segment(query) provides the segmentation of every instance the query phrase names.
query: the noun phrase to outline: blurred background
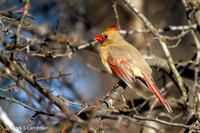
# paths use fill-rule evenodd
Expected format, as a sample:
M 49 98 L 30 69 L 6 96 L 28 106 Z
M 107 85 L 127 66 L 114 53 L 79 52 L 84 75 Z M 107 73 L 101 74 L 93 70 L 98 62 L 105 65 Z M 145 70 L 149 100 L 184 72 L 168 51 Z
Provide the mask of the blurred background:
M 55 58 L 36 56 L 37 53 L 46 55 L 50 52 L 56 54 L 65 54 L 69 48 L 67 44 L 74 47 L 80 46 L 85 44 L 92 40 L 95 36 L 101 33 L 111 26 L 118 24 L 113 7 L 115 0 L 32 0 L 28 12 L 36 19 L 26 18 L 27 26 L 22 26 L 21 34 L 27 38 L 20 41 L 26 43 L 26 39 L 33 40 L 29 50 L 30 55 L 23 52 L 17 55 L 18 59 L 22 61 L 30 72 L 36 74 L 38 78 L 43 77 L 50 77 L 59 75 L 59 71 L 71 74 L 67 76 L 63 76 L 58 79 L 52 79 L 39 82 L 56 96 L 60 94 L 63 99 L 77 103 L 87 102 L 88 104 L 95 105 L 119 80 L 112 77 L 103 70 L 98 53 L 99 45 L 97 42 L 95 45 L 73 52 L 71 58 L 65 57 L 59 57 Z M 155 27 L 160 28 L 164 28 L 172 25 L 177 26 L 187 24 L 184 5 L 178 0 L 132 0 L 140 11 L 152 22 Z M 155 56 L 166 59 L 162 49 L 151 33 L 138 33 L 134 34 L 121 34 L 125 39 L 139 49 L 142 54 L 147 55 Z M 48 100 L 42 96 L 39 92 L 27 83 L 26 86 L 31 93 L 28 93 L 20 88 L 16 88 L 16 92 L 12 92 L 14 98 L 32 107 L 34 107 L 42 111 L 55 111 L 59 109 L 53 105 L 48 105 Z M 3 109 L 16 126 L 27 124 L 34 114 L 34 112 L 27 109 L 22 106 L 11 101 L 1 100 L 0 104 Z M 116 5 L 121 30 L 127 30 L 144 29 L 145 27 L 142 21 L 136 16 L 119 0 Z M 172 55 L 175 62 L 181 61 L 185 62 L 191 59 L 194 55 L 195 48 L 190 35 L 186 35 L 181 40 L 178 46 L 170 49 Z M 18 12 L 24 7 L 24 3 L 19 0 L 0 0 L 0 16 L 19 19 L 23 15 Z M 46 125 L 57 124 L 58 120 L 44 116 L 37 118 L 32 121 L 30 125 Z M 9 34 L 1 33 L 0 49 L 3 50 L 6 45 L 12 44 L 12 40 L 13 34 Z M 3 23 L 6 28 L 15 32 L 18 24 L 16 21 L 11 21 L 4 19 Z M 0 89 L 6 89 L 15 82 L 5 77 L 1 77 Z M 124 95 L 126 99 L 141 99 L 131 89 L 126 89 Z M 163 86 L 164 82 L 162 78 L 163 74 L 161 72 L 157 73 L 154 69 L 154 78 L 159 87 Z M 169 89 L 168 95 L 172 97 L 179 97 L 180 94 L 177 88 L 174 86 Z M 75 114 L 83 107 L 70 104 L 66 104 Z M 173 36 L 177 35 L 182 31 L 170 31 L 162 33 L 164 35 Z M 167 45 L 170 46 L 177 44 L 177 40 L 167 41 Z M 0 96 L 10 97 L 10 93 L 0 91 Z M 191 86 L 192 81 L 188 79 L 186 82 Z M 41 119 L 48 122 L 44 124 Z M 49 106 L 52 106 L 51 110 L 48 110 Z M 33 94 L 31 97 L 27 94 Z

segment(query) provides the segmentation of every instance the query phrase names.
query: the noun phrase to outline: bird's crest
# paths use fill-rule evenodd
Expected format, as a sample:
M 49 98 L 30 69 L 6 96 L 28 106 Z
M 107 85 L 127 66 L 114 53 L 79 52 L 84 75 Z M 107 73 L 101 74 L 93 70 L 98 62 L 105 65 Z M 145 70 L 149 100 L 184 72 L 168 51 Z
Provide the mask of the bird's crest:
M 112 31 L 120 29 L 119 28 L 119 26 L 117 25 L 115 25 L 111 27 L 106 31 Z
M 108 36 L 113 36 L 114 33 L 114 31 L 117 31 L 119 29 L 119 26 L 117 25 L 115 25 L 109 28 L 107 30 L 100 35 L 96 36 L 94 39 L 98 40 L 99 42 L 104 42 L 104 40 L 108 40 L 107 38 L 108 38 Z M 109 40 L 111 40 L 109 39 Z M 110 37 L 109 37 L 110 38 Z

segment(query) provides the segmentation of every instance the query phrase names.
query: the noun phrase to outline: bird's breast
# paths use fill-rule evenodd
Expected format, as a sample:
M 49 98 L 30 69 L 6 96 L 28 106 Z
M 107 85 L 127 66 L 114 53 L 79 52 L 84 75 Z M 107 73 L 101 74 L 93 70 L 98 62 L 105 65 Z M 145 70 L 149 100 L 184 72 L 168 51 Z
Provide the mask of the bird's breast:
M 113 73 L 108 62 L 109 53 L 108 52 L 107 48 L 102 46 L 101 48 L 100 46 L 100 55 L 102 63 L 105 69 L 105 70 L 111 74 L 113 74 Z

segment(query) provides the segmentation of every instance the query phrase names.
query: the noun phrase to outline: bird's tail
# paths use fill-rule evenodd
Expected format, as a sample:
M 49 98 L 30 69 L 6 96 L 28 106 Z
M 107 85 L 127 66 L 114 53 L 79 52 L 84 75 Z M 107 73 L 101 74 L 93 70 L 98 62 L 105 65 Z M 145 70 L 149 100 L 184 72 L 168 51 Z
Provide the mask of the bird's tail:
M 162 94 L 158 88 L 152 80 L 150 80 L 142 73 L 144 79 L 149 87 L 150 89 L 151 87 L 151 89 L 156 96 L 160 102 L 164 107 L 166 111 L 170 114 L 172 114 L 173 111 L 172 110 L 170 106 L 167 102 L 167 101 Z

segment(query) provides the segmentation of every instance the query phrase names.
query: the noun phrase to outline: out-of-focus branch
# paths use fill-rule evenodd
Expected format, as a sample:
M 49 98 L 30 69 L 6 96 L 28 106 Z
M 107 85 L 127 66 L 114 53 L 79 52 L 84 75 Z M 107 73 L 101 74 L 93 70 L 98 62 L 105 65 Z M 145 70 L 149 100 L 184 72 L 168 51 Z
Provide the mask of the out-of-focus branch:
M 5 130 L 7 133 L 7 130 L 11 130 L 11 132 L 18 133 L 23 133 L 17 128 L 15 128 L 15 126 L 13 122 L 9 119 L 6 113 L 1 107 L 0 105 L 0 118 L 1 126 L 4 127 L 2 125 L 6 126 L 5 127 L 4 131 Z
M 171 26 L 157 29 L 159 33 L 161 33 L 169 31 L 188 31 L 189 30 L 190 31 L 192 29 L 197 29 L 197 24 L 193 24 L 192 26 L 185 25 L 179 26 Z M 119 30 L 120 34 L 128 34 L 143 33 L 147 33 L 152 32 L 148 29 L 137 29 L 133 30 Z
M 49 91 L 39 84 L 35 78 L 34 78 L 33 74 L 31 75 L 27 75 L 27 74 L 19 65 L 14 63 L 8 59 L 2 54 L 0 54 L 0 62 L 1 62 L 10 69 L 11 72 L 15 73 L 16 76 L 20 76 L 21 78 L 26 80 L 28 82 L 42 94 L 47 98 L 53 103 L 57 106 L 59 107 L 62 112 L 63 113 L 67 116 L 70 121 L 74 122 L 83 123 L 81 124 L 85 123 L 84 121 L 79 118 L 79 117 L 75 115 L 67 108 L 65 104 L 53 95 Z
M 148 64 L 152 67 L 158 68 L 158 69 L 163 71 L 167 74 L 170 74 L 170 68 L 167 61 L 157 58 L 153 58 L 149 59 L 145 59 Z
M 64 76 L 68 76 L 72 74 L 69 73 L 59 73 L 59 75 L 57 76 L 50 77 L 44 78 L 46 77 L 38 78 L 37 81 L 49 80 L 52 79 L 60 79 L 60 77 Z
M 170 41 L 174 40 L 178 40 L 185 36 L 186 35 L 190 32 L 191 28 L 189 30 L 189 26 L 185 26 L 184 25 L 185 29 L 183 28 L 181 33 L 175 36 L 170 36 L 164 35 L 162 36 L 164 40 L 172 40 Z M 122 34 L 126 34 L 126 35 L 138 33 L 147 33 L 152 32 L 148 29 L 135 29 L 137 30 L 132 30 L 128 31 L 122 30 L 118 31 Z M 171 29 L 171 31 L 175 31 L 180 30 L 178 25 L 176 30 L 176 28 L 175 28 L 176 26 L 173 27 L 169 28 L 169 32 Z M 167 30 L 166 31 L 164 27 L 163 29 L 158 29 L 158 31 L 159 33 L 164 32 L 168 31 Z M 196 25 L 193 26 L 196 27 Z
M 194 84 L 192 90 L 190 90 L 189 97 L 189 102 L 188 106 L 189 106 L 188 110 L 190 114 L 190 118 L 191 117 L 195 114 L 198 109 L 195 107 L 199 105 L 198 104 L 197 100 L 194 99 L 198 99 L 197 95 L 198 96 L 200 92 L 200 85 L 198 75 L 199 71 L 200 57 L 200 42 L 196 34 L 195 33 L 194 29 L 192 29 L 191 32 L 191 34 L 195 43 L 197 52 L 197 56 L 195 64 L 195 69 L 194 80 Z M 190 11 L 189 2 L 185 1 L 187 0 L 182 0 L 182 2 L 185 7 L 188 23 L 191 28 L 192 25 L 192 21 Z M 199 6 L 198 3 L 197 5 Z M 200 16 L 196 16 L 198 17 Z M 200 18 L 196 18 L 198 19 Z M 194 2 L 195 4 L 195 1 Z M 194 104 L 195 103 L 197 104 Z
M 12 98 L 4 97 L 0 96 L 0 100 L 5 100 L 3 99 L 10 101 L 12 101 L 20 105 L 24 106 L 24 107 L 33 111 L 37 112 L 38 110 L 27 105 L 17 100 Z
M 135 6 L 130 0 L 122 0 L 137 16 L 141 19 L 153 34 L 159 42 L 168 60 L 168 62 L 173 73 L 175 77 L 182 92 L 182 94 L 185 100 L 187 99 L 187 92 L 184 86 L 183 80 L 175 66 L 170 52 L 168 48 L 167 47 L 166 43 L 164 42 L 163 38 L 159 33 L 157 30 L 145 16 L 141 13 L 139 11 Z
M 138 120 L 145 121 L 153 121 L 167 126 L 171 126 L 175 127 L 184 128 L 198 130 L 200 130 L 200 127 L 191 125 L 187 125 L 173 122 L 168 122 L 157 118 L 153 118 L 145 117 L 137 115 L 132 115 L 131 117 L 124 115 L 121 116 L 117 115 L 107 114 L 101 113 L 99 113 L 94 116 L 96 117 L 104 118 L 115 119 L 121 119 L 118 117 L 122 117 L 123 119 L 127 119 L 131 121 L 134 124 L 136 124 Z
M 162 120 L 153 118 L 149 118 L 136 115 L 133 115 L 132 118 L 134 118 L 138 120 L 143 120 L 154 121 L 168 126 L 172 126 L 176 127 L 185 128 L 191 129 L 200 130 L 200 127 L 195 126 L 191 125 L 180 124 L 180 123 L 169 122 Z
M 153 129 L 158 132 L 159 132 L 159 129 L 156 128 L 145 123 L 146 122 L 141 122 L 137 120 L 131 118 L 131 117 L 123 115 L 119 116 L 120 115 L 107 114 L 103 113 L 99 113 L 94 115 L 96 116 L 94 117 L 108 119 L 112 119 L 117 120 L 117 122 L 116 126 L 118 126 L 121 122 L 122 124 L 122 122 L 124 119 L 129 121 L 135 125 L 142 126 L 143 127 L 147 127 Z
M 187 122 L 186 125 L 191 125 L 195 123 L 198 119 L 198 116 L 194 114 L 194 116 L 193 114 Z M 189 131 L 189 129 L 185 129 L 184 133 L 188 133 Z
M 16 7 L 14 7 L 4 10 L 0 10 L 0 14 L 5 15 L 9 15 L 7 14 L 11 15 L 9 14 L 15 11 L 13 10 L 16 10 Z
M 117 120 L 116 124 L 116 128 L 123 120 L 127 119 L 132 123 L 139 126 L 148 127 L 153 129 L 157 131 L 159 131 L 159 129 L 158 129 L 146 124 L 145 121 L 152 121 L 168 126 L 183 128 L 189 129 L 200 130 L 200 127 L 192 125 L 188 125 L 172 122 L 165 121 L 157 118 L 143 117 L 144 116 L 135 115 L 133 111 L 126 113 L 123 112 L 123 113 L 119 110 L 115 109 L 113 106 L 122 94 L 125 89 L 126 85 L 125 83 L 121 83 L 124 81 L 120 81 L 109 93 L 104 99 L 102 104 L 98 107 L 97 105 L 97 109 L 95 112 L 92 116 L 95 117 L 103 119 L 101 120 L 108 119 Z M 87 113 L 85 112 L 92 110 L 89 108 L 82 112 L 83 113 Z M 137 121 L 140 120 L 144 121 L 145 122 Z M 94 108 L 93 106 L 92 108 Z M 91 118 L 91 115 L 90 116 Z
M 172 75 L 170 67 L 167 61 L 161 59 L 156 57 L 151 57 L 153 58 L 147 58 L 146 61 L 150 66 L 160 70 L 162 71 L 170 77 L 173 81 L 178 88 L 178 83 L 174 76 Z M 184 63 L 181 65 L 177 66 L 177 68 L 182 77 L 188 78 L 189 79 L 194 80 L 195 71 L 194 70 L 189 68 L 188 64 Z M 192 59 L 187 62 L 190 64 L 190 61 L 194 60 Z M 200 74 L 200 72 L 198 72 L 198 77 Z M 188 88 L 186 88 L 187 90 L 188 92 Z M 185 86 L 187 87 L 186 83 Z M 196 56 L 192 57 L 195 58 L 195 57 Z
M 0 19 L 0 23 L 2 28 L 2 32 L 6 32 L 6 30 L 2 20 L 6 19 L 10 21 L 17 21 L 17 19 L 11 18 L 5 16 L 1 16 Z
M 51 58 L 66 57 L 71 58 L 72 54 L 77 51 L 83 49 L 90 47 L 94 47 L 94 46 L 97 42 L 96 40 L 92 40 L 84 44 L 77 46 L 73 46 L 68 42 L 66 43 L 67 47 L 68 45 L 66 53 L 62 54 L 59 54 L 52 51 L 47 51 L 47 52 L 46 54 L 34 52 L 30 52 L 30 54 L 28 55 L 33 56 L 37 56 L 47 58 Z
M 28 8 L 30 3 L 30 0 L 25 0 L 25 3 L 24 10 L 19 23 L 16 31 L 16 44 L 19 44 L 20 42 L 20 34 L 21 28 L 23 25 L 23 24 L 28 12 Z
M 117 1 L 115 0 L 113 6 L 112 5 L 115 15 L 115 19 L 116 17 L 117 24 L 119 27 L 120 30 L 121 28 L 120 27 L 119 14 L 118 16 L 117 5 Z
M 56 116 L 56 115 L 43 112 L 29 106 L 17 100 L 12 98 L 4 97 L 0 96 L 0 100 L 6 100 L 14 102 L 26 108 L 35 112 L 35 115 L 34 114 L 32 118 L 31 119 L 31 120 L 37 115 L 42 114 L 43 115 L 52 116 Z

